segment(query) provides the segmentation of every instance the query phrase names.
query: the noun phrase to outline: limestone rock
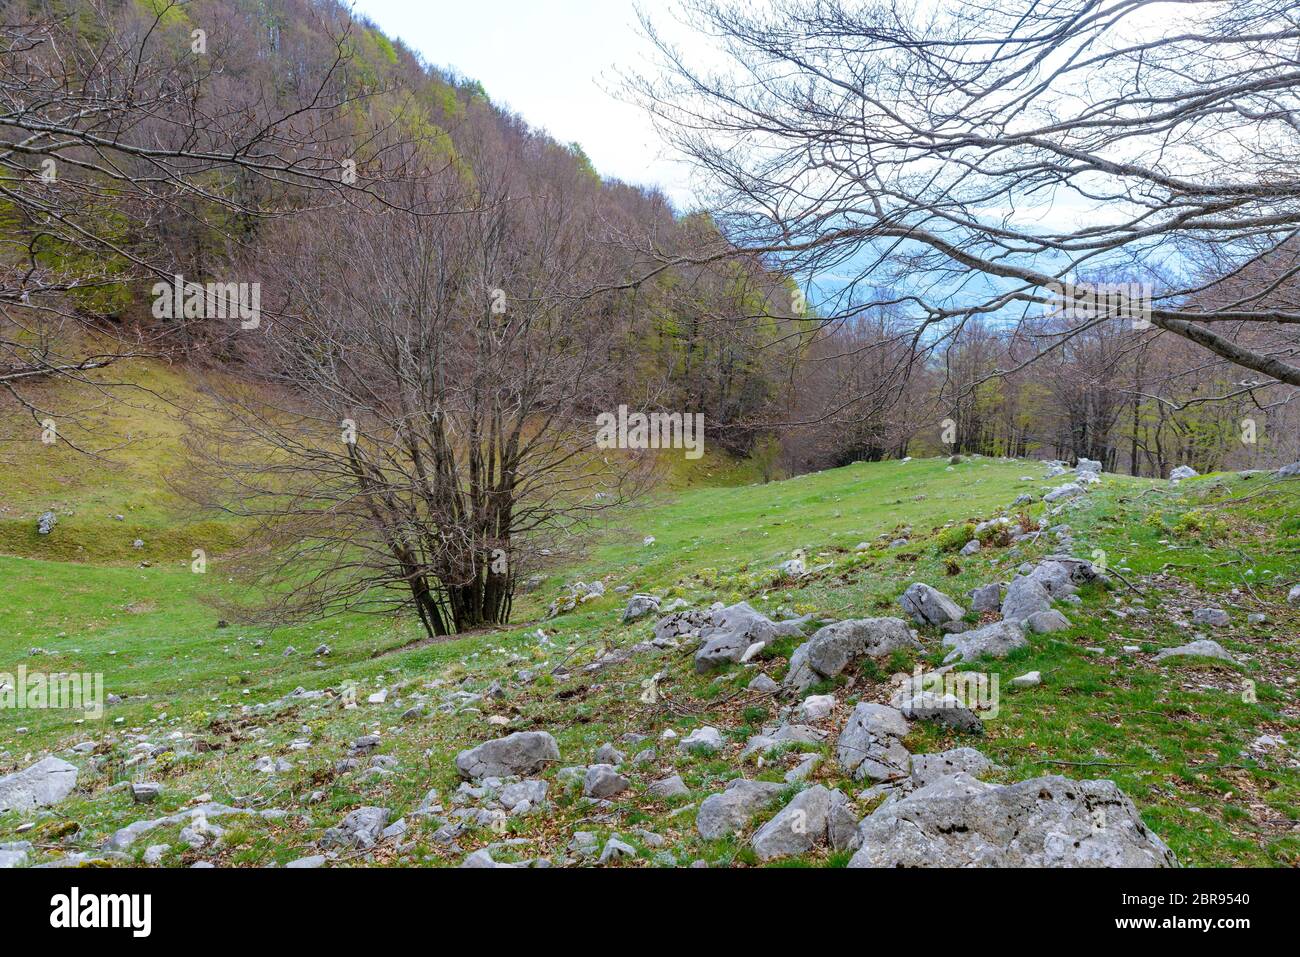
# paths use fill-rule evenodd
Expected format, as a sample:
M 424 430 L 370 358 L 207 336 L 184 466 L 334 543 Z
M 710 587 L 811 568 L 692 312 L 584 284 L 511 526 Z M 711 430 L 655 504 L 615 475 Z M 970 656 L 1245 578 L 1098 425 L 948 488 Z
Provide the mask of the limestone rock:
M 842 730 L 836 744 L 836 757 L 841 766 L 857 780 L 888 781 L 904 778 L 910 774 L 910 754 L 900 741 L 910 730 L 910 725 L 898 710 L 878 703 L 864 702 L 858 704 Z
M 711 795 L 702 802 L 697 813 L 696 824 L 698 832 L 706 839 L 717 839 L 742 829 L 753 815 L 776 801 L 786 786 L 782 783 L 754 781 L 740 778 L 731 781 L 721 793 Z
M 903 799 L 887 803 L 863 820 L 859 830 L 861 845 L 849 867 L 1172 867 L 1178 864 L 1169 848 L 1142 823 L 1133 804 L 1113 782 L 1104 780 L 1074 781 L 1058 776 L 1041 777 L 1006 786 L 984 784 L 964 773 L 943 777 Z
M 1012 621 L 1000 621 L 970 632 L 947 636 L 943 640 L 943 646 L 952 648 L 944 663 L 955 661 L 972 661 L 982 656 L 1004 657 L 1012 651 L 1027 646 L 1028 642 L 1019 623 Z
M 938 627 L 949 621 L 961 619 L 965 611 L 947 595 L 926 584 L 918 582 L 909 586 L 899 600 L 903 608 L 918 625 Z
M 76 785 L 78 774 L 76 766 L 53 756 L 47 757 L 23 770 L 0 777 L 0 814 L 11 811 L 29 812 L 39 808 L 52 806 L 66 798 Z
M 526 775 L 536 772 L 549 763 L 560 759 L 559 748 L 554 738 L 548 732 L 516 732 L 506 737 L 492 740 L 474 748 L 461 751 L 454 761 L 462 779 L 475 780 L 491 776 Z

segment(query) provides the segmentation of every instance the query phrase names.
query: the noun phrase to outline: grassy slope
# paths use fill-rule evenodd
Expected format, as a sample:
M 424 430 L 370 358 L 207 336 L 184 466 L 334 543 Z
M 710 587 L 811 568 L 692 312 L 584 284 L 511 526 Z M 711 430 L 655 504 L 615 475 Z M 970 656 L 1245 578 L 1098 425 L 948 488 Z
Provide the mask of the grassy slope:
M 496 856 L 525 858 L 560 850 L 576 827 L 618 833 L 642 849 L 646 860 L 749 862 L 744 841 L 702 842 L 692 827 L 693 811 L 670 818 L 672 807 L 696 802 L 742 770 L 734 757 L 747 736 L 775 717 L 774 701 L 742 691 L 754 672 L 738 667 L 719 678 L 695 676 L 681 653 L 656 651 L 592 676 L 576 668 L 606 648 L 643 640 L 650 625 L 620 626 L 616 585 L 686 597 L 693 604 L 746 599 L 770 611 L 779 606 L 840 616 L 896 614 L 896 596 L 913 580 L 926 580 L 959 598 L 970 588 L 1001 577 L 1047 548 L 991 549 L 959 562 L 938 551 L 932 533 L 944 523 L 991 516 L 1023 490 L 1044 488 L 1036 464 L 974 460 L 954 467 L 932 460 L 861 465 L 763 486 L 686 490 L 628 517 L 581 561 L 522 603 L 518 627 L 434 645 L 407 645 L 419 636 L 409 622 L 348 616 L 294 629 L 219 628 L 203 598 L 225 586 L 218 559 L 196 576 L 178 559 L 138 568 L 125 554 L 99 565 L 0 556 L 0 670 L 103 671 L 107 690 L 128 698 L 99 723 L 76 724 L 68 711 L 0 711 L 0 772 L 23 766 L 48 749 L 87 739 L 98 741 L 95 759 L 75 758 L 83 770 L 77 793 L 38 824 L 48 854 L 95 847 L 110 830 L 158 811 L 136 807 L 112 784 L 130 778 L 163 781 L 162 809 L 178 808 L 202 793 L 233 804 L 289 808 L 294 819 L 234 825 L 217 859 L 228 864 L 282 862 L 312 851 L 309 843 L 353 806 L 376 803 L 407 814 L 431 786 L 446 796 L 456 785 L 450 758 L 461 748 L 515 729 L 546 728 L 559 739 L 565 764 L 587 764 L 595 747 L 630 731 L 651 735 L 713 723 L 733 741 L 726 755 L 697 760 L 663 747 L 653 765 L 631 771 L 635 789 L 603 823 L 550 773 L 555 814 L 511 821 L 509 830 L 530 843 Z M 1067 516 L 1085 554 L 1098 547 L 1133 582 L 1173 561 L 1178 577 L 1143 582 L 1150 618 L 1124 617 L 1136 596 L 1123 590 L 1086 592 L 1084 610 L 1065 608 L 1077 625 L 986 669 L 1009 677 L 1035 668 L 1046 675 L 1043 688 L 1003 694 L 1001 712 L 980 739 L 919 725 L 909 742 L 915 752 L 972 743 L 1003 765 L 1002 781 L 1048 773 L 1113 778 L 1134 798 L 1145 818 L 1188 865 L 1297 864 L 1300 793 L 1287 751 L 1245 752 L 1260 733 L 1296 735 L 1294 683 L 1300 617 L 1280 600 L 1300 571 L 1300 484 L 1209 478 L 1179 488 L 1111 477 Z M 1201 601 L 1192 589 L 1218 592 L 1234 623 L 1219 639 L 1245 662 L 1240 668 L 1184 660 L 1156 665 L 1150 651 L 1191 637 L 1178 623 Z M 67 506 L 81 516 L 135 503 L 146 484 L 138 477 L 111 489 L 90 481 L 61 483 Z M 349 740 L 379 730 L 399 769 L 387 778 L 333 772 Z M 886 700 L 888 671 L 913 665 L 903 657 L 840 678 L 839 709 L 823 726 L 838 729 L 856 699 Z M 435 706 L 452 687 L 481 690 L 498 678 L 509 688 L 505 701 L 403 722 L 401 712 L 422 699 Z M 335 701 L 256 708 L 297 687 L 336 688 L 357 681 L 361 696 L 389 687 L 388 703 L 345 710 Z M 610 587 L 606 597 L 550 622 L 529 624 L 565 579 L 598 577 Z M 128 764 L 133 731 L 156 743 L 179 730 L 186 744 L 147 767 Z M 401 863 L 458 863 L 420 825 Z M 796 549 L 807 551 L 809 566 L 832 566 L 796 583 L 774 581 L 772 567 Z M 676 770 L 694 793 L 668 805 L 645 798 L 644 785 Z M 60 524 L 57 534 L 71 547 L 113 530 L 110 518 Z M 295 770 L 272 777 L 252 771 L 252 761 L 263 755 L 287 757 Z M 793 640 L 770 648 L 759 665 L 779 679 Z M 185 862 L 170 827 L 138 843 L 172 843 L 166 863 Z M 641 702 L 642 682 L 655 672 L 666 672 L 656 704 Z M 831 761 L 825 762 L 816 779 L 856 794 Z M 646 847 L 635 836 L 641 826 L 668 837 L 665 852 Z M 742 772 L 779 781 L 786 766 L 780 759 Z M 487 829 L 460 838 L 465 851 L 502 839 Z M 884 544 L 910 524 L 913 544 L 891 551 Z M 563 681 L 544 673 L 563 659 L 576 673 Z M 1246 626 L 1245 614 L 1256 609 L 1269 613 L 1269 626 Z M 525 666 L 544 674 L 529 686 L 511 680 Z M 0 816 L 0 841 L 25 819 Z M 1242 701 L 1242 680 L 1256 681 L 1257 703 Z M 939 661 L 938 636 L 929 636 L 924 661 Z M 309 651 L 325 641 L 331 656 L 313 660 Z M 288 750 L 291 739 L 312 739 L 307 751 Z M 792 862 L 842 864 L 843 855 Z M 508 720 L 508 727 L 490 725 L 486 712 Z

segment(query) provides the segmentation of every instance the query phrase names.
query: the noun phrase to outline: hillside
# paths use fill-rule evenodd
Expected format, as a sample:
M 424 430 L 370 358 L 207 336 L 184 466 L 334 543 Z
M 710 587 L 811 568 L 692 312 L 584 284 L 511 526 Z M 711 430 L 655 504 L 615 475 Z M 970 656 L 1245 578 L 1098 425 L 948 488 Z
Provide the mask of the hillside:
M 385 864 L 457 866 L 485 847 L 497 863 L 744 866 L 765 863 L 843 867 L 854 854 L 830 829 L 778 854 L 754 832 L 785 803 L 831 800 L 832 820 L 856 822 L 894 796 L 851 773 L 842 735 L 864 705 L 891 701 L 894 674 L 940 665 L 948 650 L 937 627 L 918 628 L 919 646 L 853 658 L 841 673 L 775 694 L 750 688 L 759 673 L 783 683 L 795 649 L 829 620 L 908 616 L 898 600 L 911 583 L 928 583 L 969 609 L 968 593 L 1063 550 L 1110 567 L 1111 574 L 1055 601 L 1069 626 L 1028 636 L 1026 648 L 959 667 L 1000 677 L 997 713 L 968 727 L 917 717 L 896 742 L 914 757 L 948 751 L 986 781 L 1007 784 L 1048 775 L 1113 781 L 1184 866 L 1300 864 L 1296 685 L 1300 610 L 1285 601 L 1300 569 L 1300 482 L 1260 473 L 1211 475 L 1174 484 L 1106 475 L 1084 493 L 1047 506 L 1040 495 L 1067 479 L 1046 479 L 1043 463 L 975 457 L 866 463 L 759 486 L 678 489 L 618 518 L 586 554 L 518 602 L 511 626 L 431 643 L 413 622 L 346 614 L 306 627 L 259 628 L 223 623 L 208 601 L 230 587 L 214 546 L 205 575 L 191 573 L 188 556 L 198 531 L 175 517 L 158 482 L 168 456 L 165 430 L 153 430 L 110 478 L 81 470 L 4 467 L 5 553 L 0 558 L 0 671 L 101 673 L 110 702 L 101 721 L 64 710 L 0 710 L 0 775 L 54 755 L 77 767 L 76 788 L 53 808 L 0 813 L 0 842 L 29 842 L 31 864 L 63 859 L 170 865 Z M 744 602 L 783 625 L 751 660 L 698 670 L 699 640 L 672 632 L 698 630 L 712 604 Z M 501 784 L 461 786 L 457 753 L 514 732 L 548 732 L 559 747 L 500 800 Z M 772 783 L 739 814 L 735 835 L 716 834 L 717 794 L 735 777 Z M 634 592 L 696 612 L 655 629 L 660 613 L 622 623 Z M 1155 655 L 1200 635 L 1218 642 L 1235 661 Z M 56 505 L 60 518 L 47 542 L 25 537 L 40 510 Z M 1008 516 L 1009 531 L 991 526 L 979 551 L 959 555 L 978 521 Z M 717 745 L 689 751 L 680 742 L 704 727 L 718 731 Z M 1192 623 L 1195 610 L 1223 609 L 1227 625 Z M 151 803 L 134 803 L 132 784 L 161 785 Z M 544 617 L 582 581 L 575 610 Z M 961 627 L 997 622 L 996 612 L 964 612 Z M 1040 686 L 1011 688 L 1012 677 L 1039 672 Z M 143 408 L 134 413 L 145 430 L 161 416 Z M 1009 543 L 1042 520 L 1048 532 Z M 668 797 L 650 787 L 680 775 Z M 805 567 L 776 570 L 799 552 Z

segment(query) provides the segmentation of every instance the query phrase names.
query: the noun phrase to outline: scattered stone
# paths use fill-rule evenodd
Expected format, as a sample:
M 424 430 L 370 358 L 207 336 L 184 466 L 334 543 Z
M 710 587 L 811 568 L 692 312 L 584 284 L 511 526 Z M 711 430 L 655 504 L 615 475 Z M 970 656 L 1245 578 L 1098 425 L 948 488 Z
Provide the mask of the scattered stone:
M 467 856 L 460 866 L 462 868 L 494 868 L 513 867 L 514 865 L 496 862 L 492 857 L 490 851 L 486 849 L 480 849 Z
M 721 749 L 723 745 L 723 740 L 719 731 L 715 727 L 705 726 L 694 730 L 679 742 L 679 748 L 683 751 L 709 754 Z
M 1035 687 L 1041 685 L 1042 681 L 1041 673 L 1037 671 L 1032 671 L 1025 674 L 1015 677 L 1008 683 L 1009 687 L 1018 689 L 1022 688 Z
M 1071 627 L 1071 622 L 1060 612 L 1053 609 L 1037 612 L 1029 616 L 1026 622 L 1027 627 L 1030 632 L 1036 634 L 1050 633 L 1065 630 Z
M 613 765 L 621 765 L 625 759 L 624 753 L 617 750 L 612 743 L 605 743 L 595 751 L 595 756 L 594 763 L 598 764 Z
M 773 622 L 746 603 L 742 602 L 713 612 L 709 624 L 701 629 L 700 636 L 702 643 L 695 656 L 695 668 L 698 673 L 704 673 L 731 663 L 736 663 L 754 643 L 767 643 L 777 636 L 778 632 Z
M 322 846 L 349 845 L 361 849 L 368 849 L 380 840 L 390 817 L 387 809 L 376 807 L 362 807 L 351 812 L 344 818 L 338 827 L 327 829 L 320 842 Z
M 549 763 L 560 760 L 559 748 L 554 738 L 548 732 L 516 732 L 506 737 L 492 740 L 474 748 L 461 751 L 455 759 L 456 767 L 462 778 L 473 781 L 486 777 L 502 777 L 510 775 L 526 775 L 536 772 Z
M 782 577 L 789 578 L 799 578 L 804 576 L 807 570 L 805 563 L 802 559 L 794 558 L 781 563 L 778 567 L 778 572 Z
M 1068 483 L 1053 489 L 1044 495 L 1044 502 L 1051 503 L 1061 500 L 1066 500 L 1077 496 L 1083 494 L 1083 487 L 1076 483 Z
M 322 855 L 313 855 L 294 860 L 287 863 L 285 867 L 291 869 L 315 869 L 323 867 L 326 862 L 326 857 Z
M 1221 609 L 1212 607 L 1206 607 L 1193 610 L 1192 620 L 1196 624 L 1219 628 L 1228 626 L 1231 622 L 1228 614 Z
M 972 610 L 980 613 L 998 611 L 1001 605 L 1001 585 L 997 582 L 973 589 L 968 593 L 971 603 Z
M 774 680 L 764 673 L 760 673 L 748 684 L 747 689 L 757 693 L 770 695 L 777 694 L 780 690 L 780 686 Z
M 630 786 L 630 781 L 625 777 L 619 774 L 611 764 L 594 764 L 588 768 L 585 777 L 583 791 L 584 796 L 600 799 L 606 799 L 626 791 Z
M 1157 653 L 1155 657 L 1157 661 L 1176 656 L 1205 657 L 1222 660 L 1233 664 L 1237 664 L 1236 660 L 1217 642 L 1209 639 L 1201 639 L 1176 647 L 1163 649 Z
M 978 734 L 983 732 L 983 723 L 979 717 L 952 694 L 938 694 L 932 691 L 924 691 L 911 696 L 898 696 L 892 703 L 903 717 L 909 720 L 919 720 L 932 721 L 954 729 Z
M 834 709 L 836 702 L 833 695 L 814 695 L 805 698 L 795 711 L 795 720 L 804 723 L 818 721 L 830 715 Z
M 139 804 L 154 802 L 159 795 L 162 789 L 162 785 L 158 783 L 151 783 L 133 782 L 131 787 L 133 802 Z
M 170 845 L 166 844 L 158 844 L 154 845 L 150 845 L 143 854 L 142 861 L 147 865 L 153 866 L 158 864 L 170 849 Z
M 626 624 L 638 620 L 651 614 L 657 614 L 659 610 L 660 600 L 657 596 L 642 594 L 635 594 L 629 601 L 626 607 L 622 621 Z
M 979 539 L 970 539 L 959 551 L 959 555 L 964 557 L 976 554 L 981 550 L 981 543 Z
M 784 775 L 784 780 L 788 783 L 794 783 L 805 780 L 811 776 L 821 764 L 822 760 L 821 756 L 816 754 L 803 755 L 799 763 Z
M 607 841 L 600 854 L 599 863 L 607 863 L 612 860 L 619 860 L 623 858 L 634 858 L 637 853 L 635 848 L 621 840 L 617 835 L 613 835 Z
M 660 799 L 672 797 L 688 796 L 690 792 L 680 775 L 675 774 L 652 783 L 647 789 L 647 794 L 652 797 Z
M 1176 484 L 1183 480 L 1196 477 L 1200 474 L 1197 471 L 1189 466 L 1179 466 L 1173 469 L 1170 474 L 1170 482 Z

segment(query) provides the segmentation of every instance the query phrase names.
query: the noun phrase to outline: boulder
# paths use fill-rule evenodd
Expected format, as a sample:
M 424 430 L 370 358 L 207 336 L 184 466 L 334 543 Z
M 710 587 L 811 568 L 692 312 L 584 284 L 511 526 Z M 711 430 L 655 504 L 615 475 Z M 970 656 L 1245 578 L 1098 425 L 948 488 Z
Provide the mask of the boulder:
M 740 778 L 731 781 L 721 793 L 711 795 L 702 802 L 697 812 L 696 823 L 698 832 L 706 839 L 717 839 L 741 830 L 755 813 L 774 803 L 787 786 L 782 783 L 754 781 Z
M 1300 584 L 1297 584 L 1290 589 L 1287 598 L 1287 603 L 1292 606 L 1300 606 Z
M 949 621 L 961 619 L 965 611 L 948 596 L 926 584 L 917 582 L 909 586 L 899 600 L 904 609 L 918 625 L 938 627 Z
M 1173 469 L 1170 474 L 1170 482 L 1175 484 L 1186 479 L 1197 477 L 1199 473 L 1194 469 L 1188 466 L 1180 466 Z
M 585 776 L 583 791 L 584 796 L 599 799 L 608 799 L 627 790 L 630 786 L 630 780 L 618 773 L 612 765 L 604 764 L 595 764 L 588 768 Z
M 1227 613 L 1218 608 L 1208 607 L 1193 610 L 1192 619 L 1194 623 L 1216 628 L 1227 627 L 1230 623 L 1230 619 Z
M 695 656 L 695 668 L 698 673 L 704 673 L 731 663 L 739 662 L 753 644 L 765 644 L 777 636 L 777 631 L 772 621 L 746 604 L 742 602 L 713 612 L 708 625 L 701 629 L 700 636 L 702 644 Z
M 798 793 L 780 812 L 757 831 L 752 839 L 751 844 L 758 858 L 764 861 L 808 853 L 820 844 L 831 843 L 833 816 L 852 820 L 852 814 L 848 810 L 848 799 L 842 792 L 817 785 Z M 835 838 L 841 839 L 845 830 L 852 834 L 851 828 L 836 828 Z M 834 810 L 843 809 L 843 815 L 835 815 Z
M 972 610 L 980 613 L 998 611 L 1001 605 L 1001 583 L 992 583 L 974 589 L 968 593 L 971 603 Z
M 850 861 L 849 867 L 1174 867 L 1178 863 L 1169 848 L 1143 824 L 1132 802 L 1113 782 L 1105 780 L 1076 781 L 1057 776 L 1041 777 L 1005 786 L 985 784 L 965 773 L 942 777 L 906 797 L 881 806 L 859 825 L 860 848 Z
M 1205 639 L 1200 639 L 1181 646 L 1163 649 L 1155 655 L 1157 661 L 1176 656 L 1205 657 L 1217 659 L 1236 664 L 1236 660 L 1216 641 Z
M 502 777 L 510 775 L 526 775 L 536 772 L 549 763 L 560 760 L 559 748 L 554 738 L 548 732 L 516 732 L 506 737 L 489 741 L 474 748 L 461 751 L 454 761 L 462 779 L 476 780 L 486 777 Z
M 76 785 L 78 774 L 76 766 L 53 756 L 47 757 L 23 770 L 0 777 L 0 814 L 11 811 L 29 812 L 39 808 L 53 806 L 67 797 Z
M 363 807 L 348 813 L 338 827 L 327 829 L 320 842 L 326 846 L 338 844 L 349 845 L 361 849 L 366 849 L 372 846 L 380 839 L 389 819 L 389 813 L 385 808 L 371 807 Z
M 881 658 L 898 649 L 920 650 L 921 646 L 906 623 L 899 618 L 853 619 L 834 623 L 821 628 L 792 654 L 783 686 L 800 693 L 817 682 L 835 677 L 853 661 L 862 657 Z
M 622 621 L 626 624 L 639 619 L 658 612 L 661 600 L 656 596 L 643 594 L 636 594 L 629 601 L 625 609 Z
M 1024 621 L 1034 614 L 1051 609 L 1052 597 L 1040 581 L 1026 576 L 1021 576 L 1014 579 L 1008 586 L 1006 595 L 1002 602 L 1001 611 L 1004 621 L 1013 622 Z
M 1031 633 L 1038 634 L 1052 633 L 1070 628 L 1072 623 L 1059 611 L 1051 609 L 1031 614 L 1026 621 L 1026 626 Z
M 688 796 L 690 792 L 680 775 L 675 774 L 652 783 L 647 789 L 647 794 L 652 797 L 660 799 L 674 797 Z
M 980 752 L 970 747 L 960 747 L 936 753 L 913 755 L 912 763 L 911 785 L 915 788 L 923 788 L 943 777 L 959 774 L 967 774 L 974 778 L 995 768 L 992 762 Z
M 867 780 L 875 782 L 898 780 L 911 775 L 910 754 L 900 741 L 910 730 L 910 724 L 897 709 L 878 703 L 864 702 L 857 705 L 841 732 L 836 744 L 836 757 L 841 766 L 857 780 Z
M 1037 671 L 1032 671 L 1013 678 L 1008 683 L 1009 687 L 1018 689 L 1022 688 L 1035 687 L 1041 685 L 1042 681 L 1041 673 Z
M 1276 477 L 1281 478 L 1287 478 L 1300 477 L 1300 461 L 1284 466 L 1275 473 Z
M 679 742 L 679 748 L 684 751 L 709 754 L 720 750 L 724 744 L 721 734 L 716 728 L 705 726 L 694 730 Z
M 1044 501 L 1050 503 L 1062 500 L 1068 500 L 1084 493 L 1082 486 L 1076 483 L 1068 483 L 1053 489 L 1044 495 Z
M 940 694 L 933 691 L 923 691 L 918 694 L 899 696 L 893 703 L 903 717 L 909 720 L 932 721 L 954 729 L 978 734 L 983 732 L 983 723 L 979 717 L 955 696 L 951 694 Z
M 1076 468 L 1077 473 L 1087 473 L 1098 474 L 1102 472 L 1102 462 L 1081 457 L 1078 461 Z
M 970 632 L 946 636 L 942 644 L 953 649 L 945 659 L 945 663 L 956 661 L 972 661 L 983 656 L 1002 658 L 1011 652 L 1028 645 L 1022 626 L 1014 621 L 1000 621 Z
M 756 693 L 769 695 L 778 693 L 781 687 L 774 680 L 764 673 L 760 673 L 747 685 L 747 689 Z

